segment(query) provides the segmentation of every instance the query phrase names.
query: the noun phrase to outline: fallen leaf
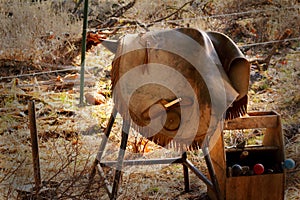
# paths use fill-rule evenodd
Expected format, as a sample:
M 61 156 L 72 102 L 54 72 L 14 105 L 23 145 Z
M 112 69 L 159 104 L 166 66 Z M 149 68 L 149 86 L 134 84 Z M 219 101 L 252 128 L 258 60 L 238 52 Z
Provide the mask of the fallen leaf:
M 93 105 L 99 105 L 105 103 L 105 101 L 106 101 L 104 96 L 101 94 L 94 92 L 92 93 L 87 93 L 85 94 L 86 102 Z

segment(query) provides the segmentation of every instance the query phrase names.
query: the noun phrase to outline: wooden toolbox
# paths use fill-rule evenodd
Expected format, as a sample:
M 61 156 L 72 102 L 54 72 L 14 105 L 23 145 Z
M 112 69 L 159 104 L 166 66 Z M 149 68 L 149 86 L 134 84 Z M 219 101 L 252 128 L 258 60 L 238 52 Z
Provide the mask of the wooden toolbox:
M 216 172 L 216 176 L 219 183 L 222 199 L 231 200 L 269 200 L 279 200 L 284 199 L 285 179 L 285 171 L 282 166 L 285 158 L 284 151 L 284 144 L 280 117 L 276 112 L 270 111 L 272 112 L 254 112 L 248 113 L 248 116 L 239 118 L 225 122 L 224 126 L 224 130 L 227 130 L 262 129 L 264 134 L 260 145 L 245 146 L 244 148 L 239 148 L 235 147 L 229 148 L 225 147 L 224 142 L 224 135 L 223 132 L 211 148 L 210 154 Z M 236 175 L 232 174 L 232 166 L 236 164 L 245 167 L 247 171 L 240 175 Z M 264 173 L 258 175 L 253 172 L 253 166 L 258 163 L 262 164 L 264 168 Z M 216 199 L 213 192 L 209 190 L 208 194 L 211 199 Z

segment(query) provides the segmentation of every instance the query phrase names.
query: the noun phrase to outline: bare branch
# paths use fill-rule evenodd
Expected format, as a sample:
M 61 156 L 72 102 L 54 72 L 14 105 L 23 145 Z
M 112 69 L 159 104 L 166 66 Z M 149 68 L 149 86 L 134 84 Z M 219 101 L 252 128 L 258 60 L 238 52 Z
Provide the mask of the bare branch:
M 167 19 L 176 14 L 186 6 L 189 4 L 193 3 L 195 0 L 190 0 L 192 1 L 189 1 L 183 4 L 182 6 L 172 13 L 162 18 L 156 20 L 150 23 L 147 27 L 152 26 L 156 23 L 159 22 L 163 21 L 163 20 Z

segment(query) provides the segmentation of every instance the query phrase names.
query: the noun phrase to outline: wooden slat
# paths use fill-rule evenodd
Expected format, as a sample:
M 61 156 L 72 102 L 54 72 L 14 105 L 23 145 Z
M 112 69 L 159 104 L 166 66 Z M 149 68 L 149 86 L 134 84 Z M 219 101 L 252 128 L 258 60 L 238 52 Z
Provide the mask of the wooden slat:
M 112 189 L 111 185 L 110 185 L 108 180 L 106 179 L 105 174 L 100 164 L 97 164 L 97 171 L 102 179 L 103 179 L 104 185 L 105 188 L 109 196 L 113 195 L 112 194 Z
M 283 200 L 284 186 L 283 188 L 284 182 L 284 174 L 270 174 L 266 175 L 246 176 L 233 177 L 227 178 L 226 189 L 226 200 L 235 200 L 256 199 L 270 199 Z
M 212 145 L 210 152 L 210 154 L 214 167 L 218 181 L 219 186 L 222 199 L 226 198 L 225 197 L 225 188 L 226 182 L 225 184 L 226 176 L 226 166 L 224 145 L 223 138 L 223 134 L 220 134 L 219 138 L 215 144 L 210 144 L 210 146 Z M 209 188 L 207 188 L 208 195 L 212 200 L 216 200 L 217 198 L 213 190 Z
M 278 113 L 274 111 L 253 111 L 246 113 L 250 116 L 259 116 L 274 115 L 278 115 Z
M 212 151 L 212 159 L 217 161 L 216 164 L 220 166 L 220 171 L 217 170 L 217 176 L 221 184 L 221 188 L 225 194 L 224 196 L 226 200 L 240 200 L 249 199 L 282 200 L 284 199 L 285 177 L 285 172 L 274 174 L 268 174 L 248 176 L 229 177 L 225 174 L 226 170 L 226 164 L 223 159 L 230 159 L 226 157 L 225 152 L 245 151 L 253 151 L 264 154 L 270 151 L 270 156 L 274 156 L 274 161 L 279 164 L 284 160 L 284 148 L 283 137 L 281 127 L 280 115 L 273 111 L 269 112 L 252 112 L 248 113 L 248 116 L 239 118 L 225 122 L 224 127 L 225 130 L 245 129 L 266 128 L 262 145 L 251 146 L 247 146 L 243 149 L 233 148 L 222 150 L 222 147 L 218 145 L 218 152 L 222 154 L 220 156 Z M 224 142 L 223 138 L 220 138 L 220 141 Z M 209 197 L 214 196 L 209 193 Z
M 284 161 L 285 160 L 284 141 L 284 137 L 283 135 L 281 121 L 279 115 L 278 120 L 278 126 L 274 128 L 268 128 L 266 129 L 266 133 L 263 139 L 263 143 L 261 143 L 265 146 L 278 146 L 279 148 L 278 152 L 276 155 L 276 161 L 279 163 Z
M 250 151 L 264 151 L 279 150 L 279 147 L 277 146 L 245 146 L 247 147 L 240 149 L 242 148 L 238 149 L 240 148 L 228 148 L 227 147 L 226 152 L 235 152 Z
M 237 118 L 232 120 L 226 121 L 224 124 L 224 130 L 246 129 L 261 128 L 274 128 L 278 126 L 278 115 L 274 112 L 255 112 L 251 113 L 248 113 L 249 116 Z
M 124 160 L 123 162 L 123 166 L 143 165 L 147 165 L 162 164 L 167 164 L 182 163 L 182 161 L 181 157 L 175 157 L 177 158 L 172 158 L 156 159 L 138 160 Z M 117 161 L 101 161 L 101 165 L 104 166 L 112 167 L 112 166 L 116 165 Z

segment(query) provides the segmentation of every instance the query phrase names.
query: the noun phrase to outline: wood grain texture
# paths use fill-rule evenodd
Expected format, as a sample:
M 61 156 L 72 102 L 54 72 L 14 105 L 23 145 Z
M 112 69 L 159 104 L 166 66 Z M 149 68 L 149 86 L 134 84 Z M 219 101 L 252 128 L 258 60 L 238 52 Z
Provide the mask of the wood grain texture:
M 237 118 L 229 121 L 225 122 L 224 127 L 225 130 L 245 129 L 264 128 L 274 128 L 278 126 L 278 117 L 275 112 L 255 112 L 251 113 L 248 113 L 249 116 Z
M 222 199 L 231 200 L 284 200 L 285 176 L 285 170 L 280 170 L 281 163 L 285 160 L 284 149 L 284 145 L 282 129 L 280 115 L 272 111 L 270 112 L 252 112 L 248 113 L 248 116 L 238 118 L 225 122 L 224 128 L 228 130 L 243 129 L 266 128 L 266 131 L 261 145 L 257 146 L 249 146 L 244 149 L 224 149 L 224 138 L 220 137 L 210 151 L 222 195 Z M 228 177 L 226 173 L 227 168 L 236 162 L 236 159 L 232 153 L 245 151 L 244 150 L 249 151 L 251 155 L 256 155 L 257 157 L 250 157 L 255 161 L 258 160 L 264 163 L 266 167 L 275 166 L 280 169 L 274 173 L 270 174 L 255 175 L 232 177 Z M 217 199 L 212 191 L 208 190 L 208 194 L 211 200 Z M 253 160 L 249 160 L 250 164 Z M 233 157 L 228 154 L 229 152 Z
M 245 176 L 235 177 L 231 177 L 226 179 L 226 200 L 246 200 L 244 199 L 253 200 L 284 200 L 284 189 L 283 185 L 284 181 L 284 174 L 269 174 L 267 175 Z

